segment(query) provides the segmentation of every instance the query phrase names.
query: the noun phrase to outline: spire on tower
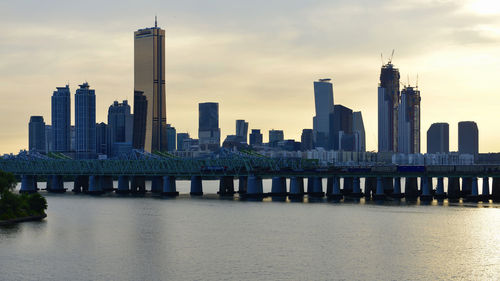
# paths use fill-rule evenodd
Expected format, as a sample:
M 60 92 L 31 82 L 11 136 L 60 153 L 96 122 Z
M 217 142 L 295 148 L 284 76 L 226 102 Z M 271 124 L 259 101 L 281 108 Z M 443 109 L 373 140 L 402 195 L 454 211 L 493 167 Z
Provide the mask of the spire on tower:
M 155 14 L 155 29 L 157 26 L 157 16 Z

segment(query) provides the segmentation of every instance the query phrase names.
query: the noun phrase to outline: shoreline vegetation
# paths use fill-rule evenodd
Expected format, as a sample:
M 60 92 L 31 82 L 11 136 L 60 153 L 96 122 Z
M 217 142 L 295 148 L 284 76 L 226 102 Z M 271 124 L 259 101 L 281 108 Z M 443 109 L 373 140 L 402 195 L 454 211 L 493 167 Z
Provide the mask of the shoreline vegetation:
M 45 212 L 47 205 L 46 199 L 38 193 L 26 194 L 16 194 L 12 192 L 16 185 L 17 181 L 14 175 L 6 172 L 0 171 L 0 226 L 13 224 L 16 223 L 28 221 L 42 220 L 47 216 Z

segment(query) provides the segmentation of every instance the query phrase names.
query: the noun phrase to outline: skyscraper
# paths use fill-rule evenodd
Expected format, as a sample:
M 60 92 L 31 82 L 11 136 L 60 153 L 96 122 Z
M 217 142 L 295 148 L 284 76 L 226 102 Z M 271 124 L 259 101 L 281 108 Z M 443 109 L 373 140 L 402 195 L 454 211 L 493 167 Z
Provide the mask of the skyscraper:
M 271 129 L 273 130 L 269 130 L 269 142 L 270 146 L 274 147 L 277 146 L 277 143 L 284 140 L 284 134 L 283 130 L 277 130 Z
M 130 149 L 132 147 L 133 133 L 133 120 L 134 118 L 127 100 L 125 100 L 121 103 L 115 100 L 108 110 L 108 132 L 109 130 L 108 139 L 108 153 L 111 157 L 116 155 L 116 150 L 119 146 L 122 151 L 124 147 L 128 145 Z
M 167 133 L 166 131 L 167 139 L 167 150 L 170 151 L 175 151 L 176 149 L 176 129 L 169 124 L 168 123 L 166 127 Z
M 178 133 L 177 136 L 177 150 L 180 151 L 184 151 L 184 145 L 183 147 L 184 141 L 190 138 L 189 133 Z
M 401 92 L 400 102 L 398 112 L 399 115 L 398 120 L 398 153 L 411 154 L 420 153 L 420 104 L 421 98 L 419 89 L 407 85 Z
M 108 142 L 109 138 L 108 137 L 108 127 L 106 123 L 102 122 L 97 124 L 96 125 L 96 153 L 99 154 L 104 155 L 108 155 L 108 146 L 109 148 Z
M 147 113 L 148 103 L 147 99 L 142 91 L 134 91 L 134 103 L 133 126 L 133 142 L 132 147 L 135 149 L 145 149 L 146 122 L 147 117 Z
M 334 110 L 334 104 L 333 89 L 331 79 L 320 79 L 314 82 L 314 88 L 315 106 L 316 116 L 313 117 L 313 129 L 315 146 L 327 148 L 328 144 L 328 140 L 330 133 L 329 128 L 330 130 L 329 121 L 330 115 Z
M 352 135 L 353 121 L 353 111 L 349 108 L 342 105 L 335 105 L 333 113 L 330 113 L 330 130 L 329 141 L 330 145 L 327 147 L 334 150 L 343 150 L 350 151 L 354 150 L 354 140 Z M 346 139 L 343 142 L 342 139 Z
M 51 98 L 52 131 L 52 140 L 53 144 L 52 151 L 57 152 L 66 152 L 70 151 L 71 140 L 70 137 L 71 120 L 70 113 L 70 93 L 69 84 L 64 87 L 57 87 L 53 94 Z
M 46 136 L 45 144 L 46 142 L 45 152 L 48 153 L 53 151 L 53 143 L 52 126 L 50 125 L 46 125 L 45 128 L 45 138 Z
M 366 150 L 366 139 L 364 125 L 362 114 L 360 111 L 358 112 L 353 112 L 353 133 L 358 136 L 356 137 L 357 141 L 356 146 L 356 151 L 361 152 L 365 152 Z
M 199 141 L 199 145 L 201 150 L 208 150 L 213 151 L 217 150 L 220 146 L 220 139 L 219 116 L 219 104 L 212 102 L 208 102 L 204 103 L 199 103 L 199 129 L 198 133 Z
M 301 151 L 305 151 L 313 149 L 314 145 L 313 136 L 313 130 L 311 129 L 304 129 L 302 130 L 301 139 Z
M 433 123 L 430 127 L 427 132 L 427 153 L 449 153 L 449 123 Z
M 477 157 L 478 153 L 478 127 L 476 123 L 472 121 L 463 121 L 458 123 L 458 150 L 460 154 L 471 154 Z
M 248 122 L 245 122 L 245 120 L 236 120 L 236 136 L 238 136 L 242 138 L 245 143 L 247 143 L 248 129 Z
M 94 158 L 96 151 L 96 103 L 95 90 L 89 88 L 89 84 L 86 82 L 79 86 L 80 88 L 76 90 L 75 97 L 75 151 L 78 157 L 87 158 Z
M 45 128 L 45 124 L 44 120 L 42 116 L 31 116 L 29 123 L 29 151 L 36 151 L 42 153 L 46 153 L 46 143 Z
M 400 92 L 399 91 L 400 75 L 398 69 L 394 67 L 391 61 L 381 67 L 380 82 L 378 89 L 378 152 L 397 152 L 398 124 L 398 109 Z
M 155 27 L 150 28 L 140 29 L 134 33 L 134 90 L 143 92 L 147 102 L 145 130 L 144 142 L 143 147 L 145 151 L 163 151 L 167 149 L 166 125 L 166 108 L 165 85 L 165 30 L 158 28 L 155 19 Z
M 249 136 L 249 144 L 252 145 L 262 145 L 263 143 L 263 136 L 260 130 L 261 129 L 253 129 L 252 128 L 251 133 Z

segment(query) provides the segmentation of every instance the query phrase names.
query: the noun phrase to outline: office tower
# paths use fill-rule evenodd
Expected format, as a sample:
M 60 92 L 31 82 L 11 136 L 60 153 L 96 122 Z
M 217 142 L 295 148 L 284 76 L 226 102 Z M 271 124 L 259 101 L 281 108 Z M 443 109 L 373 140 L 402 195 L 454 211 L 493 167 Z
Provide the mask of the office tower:
M 274 129 L 269 131 L 269 145 L 272 147 L 276 147 L 278 142 L 283 141 L 284 139 L 284 134 L 282 130 L 274 130 Z
M 144 150 L 149 152 L 158 151 L 163 151 L 167 149 L 166 125 L 166 107 L 165 84 L 165 30 L 158 28 L 155 19 L 155 27 L 150 28 L 140 29 L 134 33 L 134 90 L 143 92 L 147 102 L 145 133 L 143 146 Z
M 329 121 L 330 115 L 334 110 L 334 104 L 333 89 L 331 79 L 320 79 L 314 82 L 314 88 L 315 106 L 316 116 L 313 117 L 313 135 L 316 148 L 317 147 L 322 147 L 327 148 L 328 144 L 328 140 L 330 133 L 329 128 L 330 130 Z
M 133 122 L 134 118 L 127 100 L 123 100 L 123 102 L 114 101 L 112 105 L 108 108 L 108 132 L 109 130 L 108 139 L 108 151 L 110 156 L 116 156 L 116 149 L 120 148 L 122 152 L 128 144 L 129 148 L 133 147 L 132 146 L 133 134 Z
M 70 127 L 70 151 L 74 152 L 75 151 L 76 143 L 76 138 L 75 127 L 76 126 L 72 125 Z
M 365 152 L 366 150 L 366 139 L 364 125 L 362 114 L 360 111 L 358 112 L 353 112 L 353 132 L 357 137 L 356 149 L 355 150 L 359 152 Z
M 311 129 L 304 129 L 302 130 L 301 139 L 301 151 L 305 151 L 310 150 L 314 148 L 313 134 L 313 130 Z
M 478 127 L 476 123 L 472 121 L 463 121 L 458 123 L 458 152 L 461 154 L 471 154 L 477 157 L 478 153 Z
M 399 123 L 398 128 L 398 153 L 413 154 L 420 153 L 420 103 L 421 99 L 420 92 L 417 87 L 406 86 L 401 92 L 400 102 L 398 112 L 399 115 L 398 120 Z
M 31 116 L 29 123 L 29 151 L 36 151 L 42 153 L 46 153 L 46 147 L 45 124 L 43 116 Z
M 176 129 L 169 124 L 166 125 L 167 145 L 167 150 L 170 151 L 175 151 L 176 149 Z
M 102 122 L 97 124 L 96 125 L 96 153 L 99 154 L 104 155 L 108 155 L 108 127 L 106 123 Z
M 399 70 L 393 66 L 391 61 L 381 67 L 380 82 L 378 89 L 378 152 L 397 152 L 398 122 L 398 109 L 400 93 L 399 90 L 400 77 Z
M 177 150 L 180 151 L 184 151 L 184 147 L 183 146 L 184 140 L 185 140 L 190 138 L 189 133 L 178 133 L 177 136 Z
M 45 128 L 45 148 L 45 152 L 47 153 L 52 152 L 53 147 L 52 134 L 52 126 L 50 125 L 46 125 Z
M 219 104 L 212 102 L 205 103 L 199 103 L 199 129 L 198 133 L 199 139 L 199 145 L 201 150 L 208 150 L 213 151 L 217 150 L 220 146 L 220 139 L 219 116 Z
M 338 150 L 353 151 L 354 143 L 347 145 L 347 141 L 350 141 L 351 139 L 353 124 L 353 111 L 350 109 L 342 105 L 335 105 L 333 113 L 330 114 L 330 133 L 329 140 L 330 146 L 329 144 L 328 148 L 338 151 Z M 343 143 L 342 138 L 346 138 Z M 344 146 L 341 145 L 344 144 Z
M 427 132 L 427 153 L 449 153 L 449 123 L 433 123 L 430 127 Z
M 134 91 L 134 103 L 133 126 L 133 143 L 132 147 L 135 149 L 144 150 L 145 146 L 146 124 L 148 104 L 146 97 L 142 91 Z
M 64 87 L 57 87 L 53 94 L 51 98 L 52 134 L 52 140 L 53 146 L 51 150 L 55 152 L 66 152 L 70 151 L 71 140 L 70 137 L 71 120 L 70 115 L 70 93 L 69 84 Z
M 248 129 L 248 122 L 245 122 L 245 120 L 236 120 L 236 136 L 238 136 L 242 138 L 243 142 L 247 143 Z
M 95 119 L 96 109 L 95 90 L 89 88 L 89 84 L 86 82 L 78 86 L 81 87 L 76 90 L 75 97 L 75 151 L 78 157 L 85 158 L 91 158 L 95 156 L 96 150 L 96 123 Z
M 262 145 L 263 143 L 263 136 L 261 133 L 260 129 L 252 129 L 251 132 L 250 136 L 249 134 L 249 139 L 250 145 Z

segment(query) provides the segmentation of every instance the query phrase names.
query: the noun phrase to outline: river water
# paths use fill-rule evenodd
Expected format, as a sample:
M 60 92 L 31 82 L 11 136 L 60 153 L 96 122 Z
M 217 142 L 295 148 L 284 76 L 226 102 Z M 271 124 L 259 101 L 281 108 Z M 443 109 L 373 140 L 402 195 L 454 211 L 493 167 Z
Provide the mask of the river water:
M 133 197 L 110 194 L 99 196 L 42 193 L 48 200 L 48 218 L 41 222 L 31 222 L 0 229 L 0 280 L 444 280 L 500 280 L 500 204 L 433 203 L 429 205 L 398 203 L 377 204 L 363 201 L 338 203 L 318 202 L 274 202 L 269 198 L 261 202 L 240 201 L 236 199 L 220 199 L 216 194 L 217 182 L 203 182 L 206 195 L 200 198 L 191 198 L 188 194 L 189 182 L 179 182 L 177 186 L 182 196 L 172 199 L 164 199 L 148 194 L 143 197 Z M 265 189 L 270 190 L 270 182 L 265 180 Z

